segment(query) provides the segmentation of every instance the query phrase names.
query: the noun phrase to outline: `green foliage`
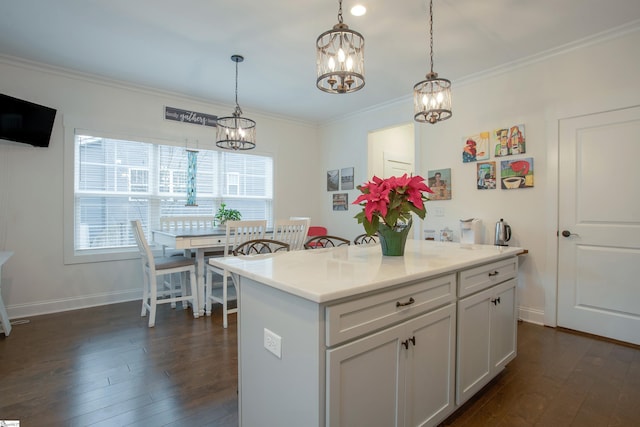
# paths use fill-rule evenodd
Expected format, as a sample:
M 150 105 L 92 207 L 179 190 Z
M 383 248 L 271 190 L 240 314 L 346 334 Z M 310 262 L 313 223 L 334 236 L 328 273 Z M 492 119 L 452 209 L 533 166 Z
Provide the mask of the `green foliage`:
M 223 225 L 229 220 L 234 221 L 241 220 L 242 215 L 239 210 L 231 209 L 226 209 L 226 204 L 222 202 L 219 208 L 214 217 L 214 224 L 216 221 L 219 225 Z

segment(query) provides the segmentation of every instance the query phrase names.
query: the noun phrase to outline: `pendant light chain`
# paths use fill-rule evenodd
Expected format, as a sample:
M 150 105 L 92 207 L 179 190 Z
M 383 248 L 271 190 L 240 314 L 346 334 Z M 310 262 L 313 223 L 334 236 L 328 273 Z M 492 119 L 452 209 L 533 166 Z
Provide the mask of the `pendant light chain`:
M 430 73 L 433 74 L 434 65 L 433 56 L 433 1 L 431 0 L 430 3 L 430 65 L 431 63 Z
M 339 0 L 339 4 L 338 19 L 339 24 L 341 24 L 343 23 L 342 6 L 342 0 Z
M 232 57 L 232 59 L 235 63 L 235 100 L 236 106 L 235 110 L 233 114 L 235 116 L 240 116 L 242 115 L 242 111 L 239 105 L 238 100 L 238 63 L 244 60 L 236 57 Z
M 235 100 L 236 106 L 239 106 L 238 101 L 238 62 L 236 62 L 235 65 Z

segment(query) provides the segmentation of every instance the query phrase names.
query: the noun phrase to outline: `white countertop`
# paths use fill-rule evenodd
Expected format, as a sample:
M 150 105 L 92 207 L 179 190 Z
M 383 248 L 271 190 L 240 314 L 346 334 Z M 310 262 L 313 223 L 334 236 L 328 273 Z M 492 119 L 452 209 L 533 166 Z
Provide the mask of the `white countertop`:
M 414 240 L 409 239 L 407 243 L 404 257 L 383 257 L 379 244 L 369 245 L 354 245 L 335 248 L 293 251 L 273 254 L 244 257 L 210 258 L 210 264 L 294 295 L 319 303 L 326 303 L 334 300 L 438 275 L 497 260 L 515 256 L 524 249 L 516 247 L 502 247 L 490 245 L 469 245 L 456 243 Z

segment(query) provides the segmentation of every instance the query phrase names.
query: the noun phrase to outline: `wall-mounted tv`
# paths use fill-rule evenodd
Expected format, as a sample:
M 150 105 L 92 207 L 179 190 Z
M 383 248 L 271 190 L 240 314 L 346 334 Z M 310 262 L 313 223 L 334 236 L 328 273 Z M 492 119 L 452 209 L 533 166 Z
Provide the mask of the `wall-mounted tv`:
M 44 106 L 2 94 L 0 94 L 0 139 L 23 143 L 38 147 L 48 147 L 56 114 L 56 109 Z

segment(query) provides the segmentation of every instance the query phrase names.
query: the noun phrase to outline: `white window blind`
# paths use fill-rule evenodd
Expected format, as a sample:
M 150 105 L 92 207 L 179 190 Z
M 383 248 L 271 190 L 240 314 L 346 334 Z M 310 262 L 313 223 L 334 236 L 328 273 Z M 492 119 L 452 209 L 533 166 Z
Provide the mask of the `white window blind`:
M 196 183 L 197 193 L 196 206 L 186 206 L 187 176 L 187 151 L 182 147 L 83 135 L 75 135 L 74 175 L 74 251 L 78 253 L 84 251 L 109 251 L 136 246 L 130 227 L 130 220 L 140 219 L 146 232 L 158 225 L 160 216 L 209 215 L 213 217 L 221 203 L 225 203 L 228 208 L 240 210 L 243 219 L 267 219 L 269 225 L 273 223 L 273 158 L 266 156 L 203 150 L 198 150 Z M 229 176 L 234 177 L 230 183 Z

